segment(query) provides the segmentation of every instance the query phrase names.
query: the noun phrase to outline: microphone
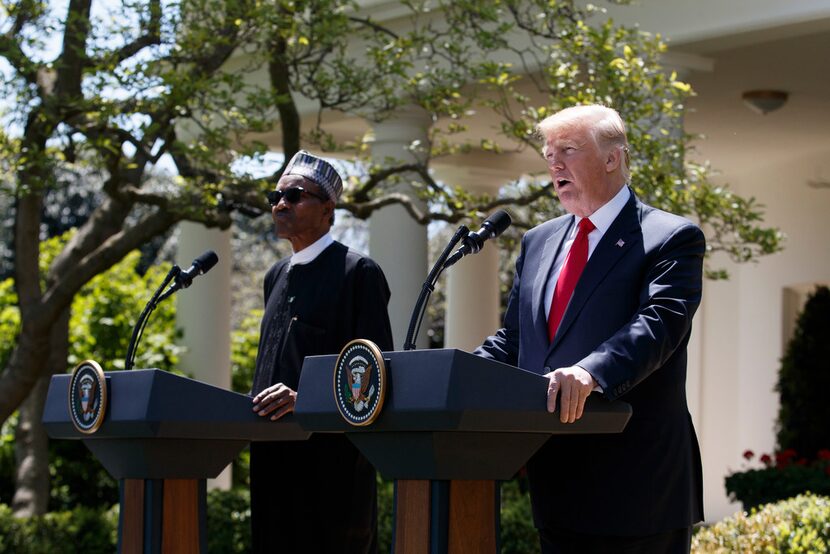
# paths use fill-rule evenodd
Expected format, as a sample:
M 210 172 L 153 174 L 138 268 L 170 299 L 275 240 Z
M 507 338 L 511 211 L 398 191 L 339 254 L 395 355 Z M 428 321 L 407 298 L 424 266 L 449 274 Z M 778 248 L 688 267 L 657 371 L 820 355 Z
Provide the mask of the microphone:
M 173 267 L 175 282 L 169 289 L 162 294 L 158 300 L 159 303 L 169 297 L 177 291 L 184 288 L 188 288 L 192 283 L 193 279 L 199 275 L 207 273 L 218 261 L 218 256 L 214 251 L 208 250 L 195 259 L 187 270 L 182 271 L 176 266 Z
M 136 350 L 149 316 L 159 303 L 173 294 L 179 289 L 189 287 L 196 276 L 206 273 L 218 262 L 218 257 L 214 251 L 208 250 L 196 258 L 192 263 L 191 267 L 183 272 L 176 264 L 171 268 L 164 280 L 155 292 L 140 315 L 133 329 L 125 360 L 125 370 L 133 369 Z M 169 282 L 176 280 L 163 294 L 162 292 Z
M 463 240 L 463 245 L 444 263 L 444 268 L 448 268 L 459 260 L 465 255 L 477 253 L 483 248 L 485 241 L 499 236 L 510 226 L 512 222 L 511 218 L 507 212 L 503 210 L 499 210 L 492 214 L 484 221 L 480 230 L 475 232 L 468 233 Z
M 218 256 L 214 251 L 208 250 L 196 258 L 192 263 L 190 268 L 180 273 L 175 277 L 177 288 L 187 288 L 191 285 L 192 281 L 195 277 L 206 273 L 215 266 L 218 261 Z

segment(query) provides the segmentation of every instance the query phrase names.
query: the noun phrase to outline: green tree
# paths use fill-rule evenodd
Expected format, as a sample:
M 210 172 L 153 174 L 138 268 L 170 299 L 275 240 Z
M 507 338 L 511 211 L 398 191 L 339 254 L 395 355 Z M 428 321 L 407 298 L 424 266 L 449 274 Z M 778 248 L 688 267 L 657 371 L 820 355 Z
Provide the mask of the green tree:
M 504 205 L 527 206 L 523 224 L 557 213 L 549 181 L 521 182 L 495 198 L 473 196 L 456 186 L 435 182 L 429 171 L 430 163 L 441 156 L 537 147 L 531 136 L 534 122 L 560 106 L 597 100 L 618 107 L 631 125 L 637 191 L 655 204 L 698 217 L 709 228 L 709 251 L 724 250 L 743 262 L 779 248 L 777 232 L 759 227 L 761 212 L 753 202 L 708 186 L 703 169 L 683 167 L 683 136 L 677 136 L 688 87 L 660 71 L 657 55 L 663 47 L 657 38 L 612 25 L 587 25 L 597 8 L 582 8 L 567 0 L 401 2 L 406 15 L 386 26 L 374 21 L 349 0 L 172 0 L 126 0 L 117 5 L 89 0 L 69 0 L 65 5 L 35 0 L 0 0 L 0 55 L 5 63 L 0 89 L 7 103 L 0 140 L 0 191 L 13 198 L 13 278 L 22 320 L 14 347 L 0 375 L 0 421 L 5 421 L 18 407 L 44 377 L 63 369 L 68 352 L 69 307 L 81 288 L 131 252 L 186 220 L 224 228 L 230 225 L 232 212 L 258 213 L 267 209 L 261 193 L 281 172 L 259 180 L 234 170 L 237 160 L 260 160 L 267 146 L 253 138 L 271 132 L 289 157 L 304 143 L 354 156 L 363 169 L 350 177 L 340 207 L 363 219 L 390 203 L 402 204 L 416 221 L 461 221 Z M 412 144 L 420 161 L 368 163 L 368 143 L 360 138 L 339 144 L 324 123 L 335 112 L 379 122 L 405 105 L 415 105 L 435 121 L 426 144 Z M 58 176 L 76 168 L 102 175 L 99 203 L 48 266 L 40 266 L 44 200 L 48 191 L 67 186 Z M 466 122 L 478 110 L 491 110 L 503 120 L 503 140 L 465 139 Z M 297 97 L 316 105 L 319 117 L 302 119 Z M 37 417 L 37 400 L 21 409 L 21 422 Z M 163 164 L 176 166 L 174 178 L 158 179 Z M 535 94 L 522 92 L 523 82 L 536 87 Z
M 794 333 L 782 360 L 777 387 L 780 397 L 777 440 L 779 450 L 794 449 L 800 458 L 814 459 L 820 450 L 830 448 L 830 429 L 827 424 L 830 419 L 830 407 L 823 392 L 830 386 L 830 311 L 830 289 L 821 285 L 810 295 L 798 319 Z
M 30 508 L 29 494 L 34 494 L 39 505 L 35 511 L 41 513 L 47 509 L 67 510 L 78 504 L 92 506 L 117 501 L 117 487 L 113 480 L 79 441 L 59 441 L 50 445 L 50 455 L 46 456 L 47 443 L 39 421 L 42 408 L 41 404 L 23 430 L 18 425 L 13 446 L 10 441 L 12 434 L 4 431 L 0 448 L 0 500 L 16 507 L 22 504 Z M 135 271 L 140 262 L 140 252 L 133 251 L 106 272 L 93 278 L 74 298 L 68 330 L 68 351 L 59 370 L 63 373 L 84 359 L 95 359 L 107 370 L 123 369 L 125 352 L 135 318 L 163 276 L 163 269 L 154 265 L 143 277 Z M 176 328 L 174 302 L 159 305 L 148 323 L 137 361 L 141 367 L 177 368 L 180 348 L 175 344 L 179 334 Z M 7 358 L 12 350 L 21 320 L 11 278 L 0 282 L 0 360 Z M 42 246 L 43 264 L 47 266 L 68 239 L 67 235 L 46 241 Z M 9 464 L 15 459 L 27 458 L 28 472 L 15 471 Z M 17 489 L 13 501 L 10 486 L 16 481 Z

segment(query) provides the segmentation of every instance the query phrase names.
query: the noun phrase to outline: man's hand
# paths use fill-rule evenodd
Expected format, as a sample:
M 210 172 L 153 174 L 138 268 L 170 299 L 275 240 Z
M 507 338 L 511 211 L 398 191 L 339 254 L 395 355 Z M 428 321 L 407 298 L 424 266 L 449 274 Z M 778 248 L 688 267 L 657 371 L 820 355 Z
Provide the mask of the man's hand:
M 253 411 L 262 417 L 272 414 L 270 418 L 273 422 L 286 414 L 294 411 L 297 393 L 280 382 L 263 390 L 253 398 Z
M 547 403 L 547 410 L 552 413 L 556 410 L 557 396 L 559 396 L 561 404 L 560 411 L 560 421 L 564 423 L 572 423 L 582 417 L 584 405 L 587 398 L 597 384 L 592 375 L 578 365 L 565 368 L 560 368 L 545 375 L 549 379 Z

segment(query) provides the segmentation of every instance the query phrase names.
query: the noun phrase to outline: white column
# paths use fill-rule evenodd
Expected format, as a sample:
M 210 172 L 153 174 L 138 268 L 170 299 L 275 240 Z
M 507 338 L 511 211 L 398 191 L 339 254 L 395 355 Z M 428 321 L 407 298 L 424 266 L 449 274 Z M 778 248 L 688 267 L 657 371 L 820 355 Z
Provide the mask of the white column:
M 370 236 L 369 243 L 370 255 L 383 269 L 391 290 L 389 313 L 396 349 L 402 349 L 412 311 L 428 271 L 427 228 L 412 219 L 403 207 L 394 204 L 377 211 L 371 216 L 369 224 Z M 402 110 L 391 119 L 375 124 L 372 148 L 372 157 L 378 164 L 388 159 L 409 163 L 423 158 L 423 154 L 411 148 L 416 140 L 425 148 L 430 119 L 423 110 L 411 108 Z M 428 322 L 425 317 L 417 342 L 419 349 L 428 345 L 426 333 Z M 410 193 L 410 186 L 402 186 L 396 191 Z
M 471 351 L 481 344 L 484 338 L 494 333 L 500 325 L 499 262 L 498 239 L 487 242 L 479 253 L 465 257 L 448 270 L 445 327 L 445 347 Z M 470 192 L 477 194 L 487 193 L 495 196 L 500 185 L 507 181 L 508 175 L 479 167 L 456 167 L 436 168 L 436 176 L 448 185 L 461 187 Z M 475 221 L 471 227 L 472 232 L 478 230 L 481 221 Z
M 231 385 L 230 358 L 231 332 L 230 323 L 232 258 L 230 243 L 230 232 L 206 228 L 199 224 L 183 222 L 180 226 L 177 256 L 177 263 L 183 270 L 187 269 L 195 258 L 207 250 L 214 250 L 220 260 L 208 273 L 198 277 L 190 287 L 177 293 L 177 320 L 183 331 L 182 343 L 188 350 L 182 355 L 179 369 L 199 380 L 229 390 Z M 209 487 L 229 488 L 232 480 L 229 465 L 216 480 L 209 480 Z

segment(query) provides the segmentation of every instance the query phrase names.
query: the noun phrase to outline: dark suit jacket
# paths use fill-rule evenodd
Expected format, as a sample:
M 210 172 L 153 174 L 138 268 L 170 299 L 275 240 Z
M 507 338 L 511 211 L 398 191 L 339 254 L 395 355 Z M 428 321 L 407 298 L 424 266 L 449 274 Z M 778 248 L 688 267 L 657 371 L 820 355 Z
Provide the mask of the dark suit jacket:
M 622 398 L 633 406 L 633 416 L 622 434 L 554 436 L 527 463 L 535 525 L 541 527 L 604 535 L 647 535 L 690 526 L 702 519 L 702 473 L 698 445 L 687 407 L 685 387 L 687 347 L 693 315 L 701 299 L 704 235 L 692 222 L 640 203 L 633 194 L 601 240 L 588 261 L 552 343 L 548 341 L 544 291 L 555 257 L 575 219 L 571 214 L 547 222 L 525 233 L 503 326 L 475 352 L 543 375 L 557 368 L 578 365 L 593 374 L 608 399 Z

